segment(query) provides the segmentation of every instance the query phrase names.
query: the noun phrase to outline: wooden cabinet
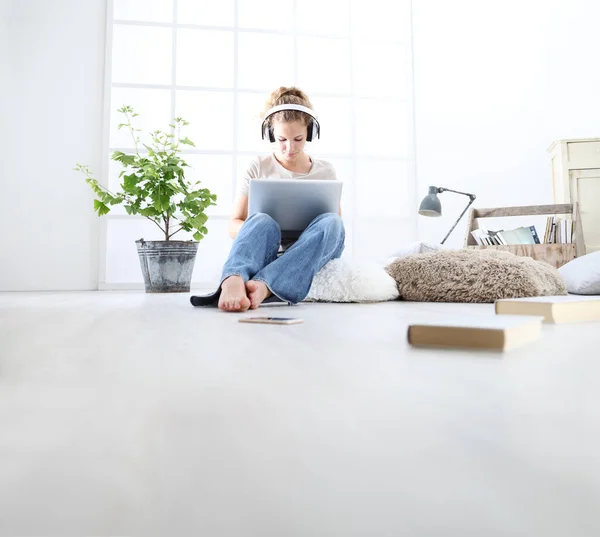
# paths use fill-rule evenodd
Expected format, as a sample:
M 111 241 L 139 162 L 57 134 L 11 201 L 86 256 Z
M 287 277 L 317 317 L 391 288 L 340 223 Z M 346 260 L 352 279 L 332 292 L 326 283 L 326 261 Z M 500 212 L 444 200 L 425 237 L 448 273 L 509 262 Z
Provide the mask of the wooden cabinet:
M 551 156 L 553 193 L 555 203 L 578 203 L 582 227 L 586 253 L 600 250 L 600 137 L 591 139 L 575 139 L 555 141 L 548 150 Z

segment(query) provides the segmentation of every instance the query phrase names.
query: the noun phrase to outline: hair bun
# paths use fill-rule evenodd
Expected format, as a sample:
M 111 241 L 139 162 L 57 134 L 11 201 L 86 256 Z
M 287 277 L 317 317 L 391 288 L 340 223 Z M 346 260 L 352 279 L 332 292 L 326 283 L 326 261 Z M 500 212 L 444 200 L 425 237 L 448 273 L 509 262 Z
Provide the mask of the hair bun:
M 293 104 L 305 106 L 311 109 L 313 108 L 309 98 L 303 91 L 296 87 L 286 87 L 282 86 L 272 92 L 267 100 L 262 117 L 270 109 L 278 105 Z

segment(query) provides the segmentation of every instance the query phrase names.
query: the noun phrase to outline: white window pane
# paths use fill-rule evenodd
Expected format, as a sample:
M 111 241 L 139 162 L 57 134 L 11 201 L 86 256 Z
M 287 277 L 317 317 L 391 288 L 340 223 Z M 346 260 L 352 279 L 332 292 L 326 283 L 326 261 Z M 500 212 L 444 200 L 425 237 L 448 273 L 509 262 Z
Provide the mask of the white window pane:
M 411 124 L 406 104 L 401 102 L 369 99 L 358 99 L 356 103 L 356 131 L 357 153 L 365 155 L 378 156 L 384 156 L 409 157 L 409 138 L 411 130 Z
M 350 93 L 351 78 L 350 73 L 350 40 L 319 38 L 298 38 L 298 78 L 300 86 L 308 92 L 323 92 Z
M 207 209 L 207 214 L 211 215 L 216 214 L 228 216 L 231 212 L 232 206 L 233 189 L 232 185 L 233 163 L 233 157 L 228 155 L 206 155 L 189 154 L 182 156 L 189 166 L 185 168 L 185 176 L 187 180 L 193 183 L 200 180 L 201 184 L 193 188 L 208 188 L 212 194 L 217 194 L 217 206 L 212 206 Z
M 350 11 L 349 0 L 328 0 L 325 2 L 321 0 L 299 0 L 296 5 L 296 21 L 297 29 L 300 33 L 319 34 L 331 36 L 348 36 L 350 31 Z
M 177 36 L 177 66 L 176 75 L 177 85 L 192 86 L 219 87 L 229 88 L 233 86 L 233 32 L 205 30 L 179 29 Z
M 208 150 L 231 150 L 233 145 L 233 94 L 229 92 L 187 91 L 177 91 L 176 102 L 176 116 L 186 119 L 190 124 L 186 129 L 187 135 L 195 144 L 197 149 Z
M 320 153 L 347 154 L 351 153 L 352 149 L 352 122 L 351 103 L 350 99 L 320 97 L 311 99 L 321 127 L 321 135 L 319 140 L 308 144 L 309 148 Z
M 180 24 L 190 24 L 210 26 L 234 26 L 234 4 L 233 0 L 219 0 L 219 2 L 204 0 L 177 0 L 177 22 Z
M 260 89 L 272 91 L 279 87 L 293 85 L 293 64 L 294 60 L 293 47 L 293 39 L 289 36 L 247 33 L 239 33 L 238 59 L 239 63 L 238 71 L 239 75 L 238 87 L 246 89 Z
M 410 33 L 410 0 L 352 0 L 351 15 L 352 30 L 357 37 L 401 41 L 408 41 Z
M 357 164 L 356 193 L 357 217 L 388 217 L 407 218 L 415 213 L 414 192 L 414 182 L 410 162 L 392 159 L 360 159 Z
M 172 121 L 171 112 L 171 90 L 127 88 L 113 87 L 111 93 L 110 115 L 111 119 L 110 128 L 110 147 L 133 148 L 134 143 L 128 128 L 123 127 L 118 131 L 117 126 L 125 121 L 125 116 L 116 111 L 124 105 L 129 105 L 140 115 L 133 119 L 133 127 L 143 129 L 138 135 L 143 143 L 150 143 L 151 139 L 148 133 L 157 130 L 170 131 L 169 125 Z
M 292 29 L 293 13 L 293 4 L 292 0 L 238 0 L 238 23 L 241 28 L 252 28 L 268 30 L 288 31 Z
M 384 266 L 389 257 L 403 245 L 416 241 L 416 218 L 410 218 L 406 219 L 396 218 L 365 218 L 355 220 L 353 229 L 354 257 L 362 261 L 374 261 Z
M 263 152 L 269 150 L 270 146 L 268 141 L 262 140 L 261 133 L 262 118 L 260 116 L 268 96 L 266 94 L 252 93 L 238 93 L 238 111 L 237 115 L 238 127 L 238 149 L 241 151 L 252 151 Z
M 409 68 L 407 50 L 405 44 L 385 43 L 376 43 L 358 42 L 354 50 L 354 70 L 355 90 L 358 95 L 369 96 L 378 96 L 382 97 L 391 96 L 403 99 L 408 96 L 408 72 Z
M 171 84 L 172 29 L 123 25 L 113 25 L 112 83 L 165 84 Z
M 129 20 L 155 22 L 169 23 L 173 22 L 173 0 L 114 0 L 114 20 Z

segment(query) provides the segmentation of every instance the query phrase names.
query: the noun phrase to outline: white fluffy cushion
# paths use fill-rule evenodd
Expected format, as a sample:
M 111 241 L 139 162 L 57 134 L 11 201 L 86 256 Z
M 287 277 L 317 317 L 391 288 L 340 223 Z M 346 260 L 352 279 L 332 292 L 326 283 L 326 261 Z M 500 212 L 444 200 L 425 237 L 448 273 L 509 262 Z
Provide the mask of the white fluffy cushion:
M 558 270 L 566 285 L 569 293 L 584 295 L 600 295 L 600 250 L 574 259 L 560 268 Z
M 354 263 L 344 259 L 335 259 L 326 264 L 317 274 L 313 280 L 309 293 L 305 300 L 310 301 L 339 302 L 374 302 L 394 300 L 398 298 L 399 294 L 395 280 L 379 265 L 375 263 Z

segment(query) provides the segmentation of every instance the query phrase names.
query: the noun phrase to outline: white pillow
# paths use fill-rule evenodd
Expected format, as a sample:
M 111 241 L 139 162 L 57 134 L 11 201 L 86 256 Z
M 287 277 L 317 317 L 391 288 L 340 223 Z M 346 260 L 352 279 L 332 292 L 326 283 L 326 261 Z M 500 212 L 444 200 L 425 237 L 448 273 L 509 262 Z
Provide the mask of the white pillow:
M 398 298 L 399 294 L 395 280 L 378 263 L 356 263 L 340 258 L 329 262 L 315 275 L 306 301 L 345 302 L 376 302 L 394 300 Z
M 592 253 L 576 258 L 558 269 L 567 287 L 569 293 L 584 295 L 600 295 L 600 250 Z

